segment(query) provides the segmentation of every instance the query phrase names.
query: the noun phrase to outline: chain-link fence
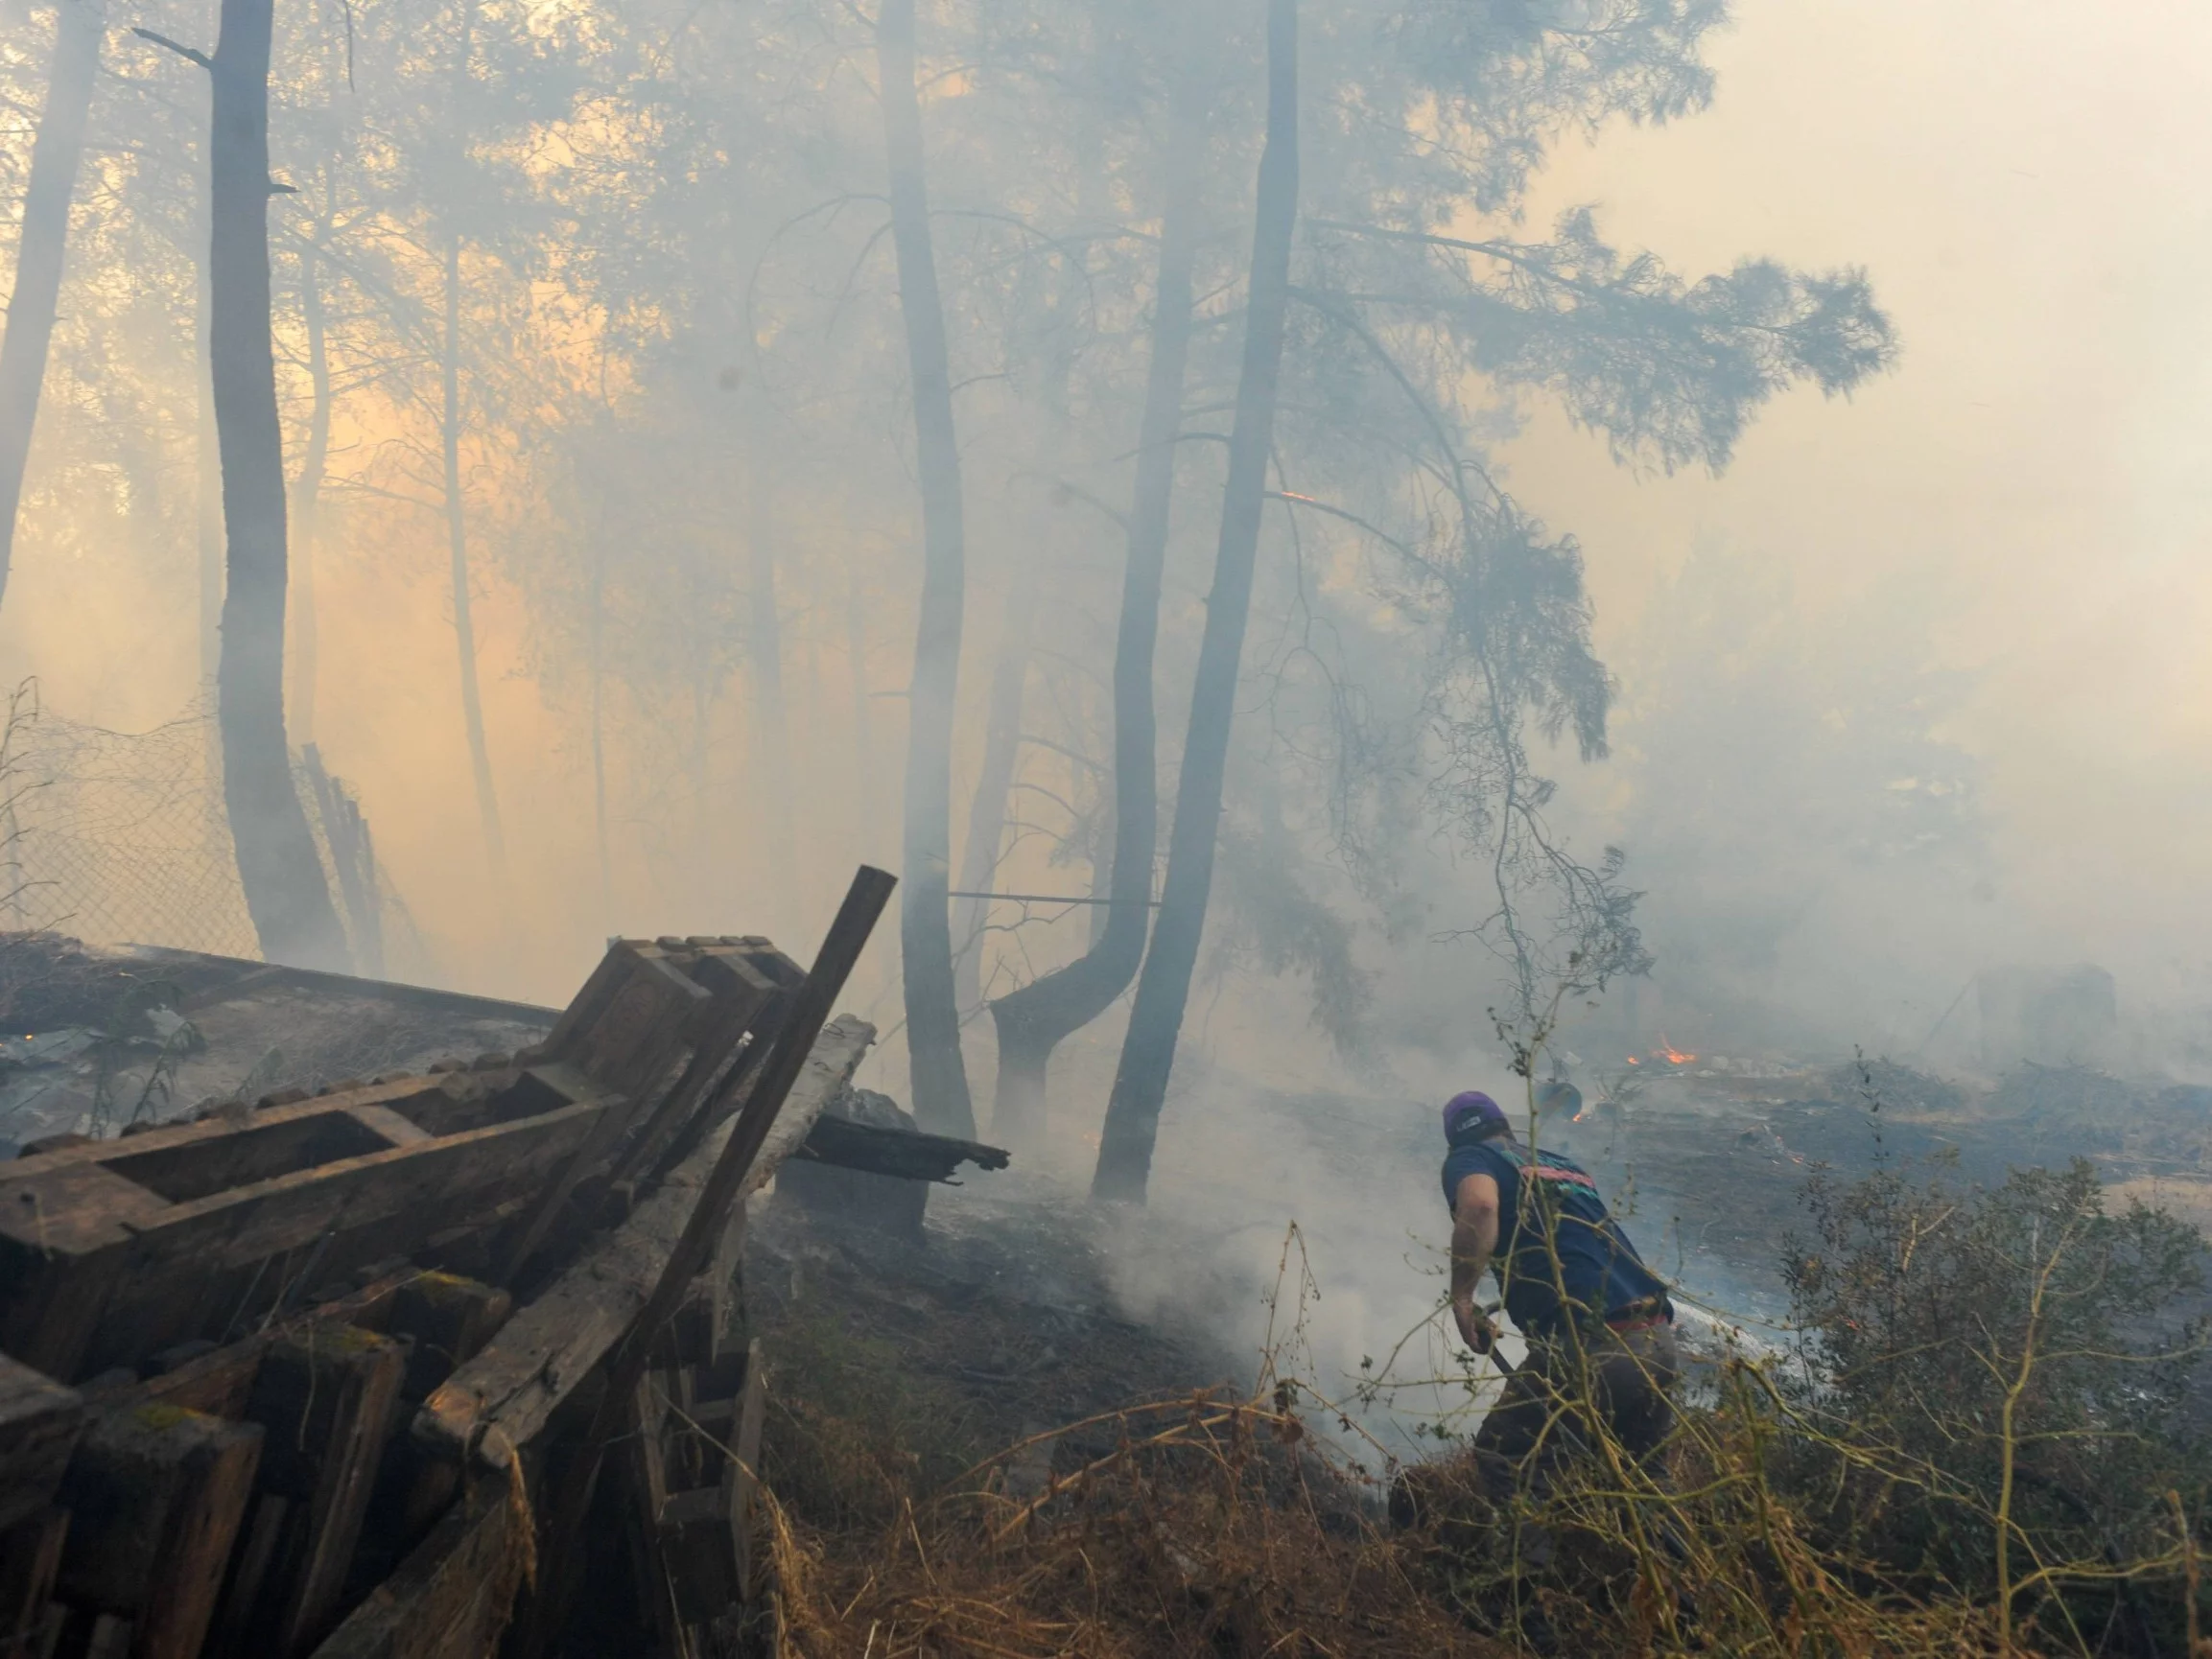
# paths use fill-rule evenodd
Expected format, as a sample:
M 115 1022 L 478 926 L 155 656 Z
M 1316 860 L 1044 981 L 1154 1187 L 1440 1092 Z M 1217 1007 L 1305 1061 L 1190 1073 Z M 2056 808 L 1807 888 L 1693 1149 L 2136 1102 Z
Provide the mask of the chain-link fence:
M 12 692 L 0 742 L 0 925 L 12 930 L 48 929 L 102 944 L 143 943 L 245 957 L 259 955 L 258 942 L 243 895 L 224 810 L 215 723 L 199 708 L 144 733 L 120 733 L 67 718 L 39 705 L 34 682 Z M 312 746 L 294 760 L 295 782 L 342 920 L 355 970 L 379 977 L 392 967 L 420 977 L 428 970 L 419 938 L 379 865 L 359 803 L 341 782 L 328 775 Z

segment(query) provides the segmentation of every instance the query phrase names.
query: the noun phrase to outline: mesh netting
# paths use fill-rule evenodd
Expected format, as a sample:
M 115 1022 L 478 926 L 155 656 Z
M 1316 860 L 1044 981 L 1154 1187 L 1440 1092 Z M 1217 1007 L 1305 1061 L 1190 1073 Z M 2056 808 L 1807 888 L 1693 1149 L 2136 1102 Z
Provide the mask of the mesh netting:
M 127 734 L 70 720 L 37 705 L 34 687 L 14 692 L 0 741 L 0 913 L 8 929 L 47 928 L 98 944 L 143 943 L 246 957 L 261 954 L 245 900 L 223 809 L 214 723 L 199 709 L 144 733 Z M 294 762 L 295 780 L 359 971 L 380 975 L 385 970 L 385 940 L 415 945 L 412 927 L 377 865 L 357 803 L 310 749 Z

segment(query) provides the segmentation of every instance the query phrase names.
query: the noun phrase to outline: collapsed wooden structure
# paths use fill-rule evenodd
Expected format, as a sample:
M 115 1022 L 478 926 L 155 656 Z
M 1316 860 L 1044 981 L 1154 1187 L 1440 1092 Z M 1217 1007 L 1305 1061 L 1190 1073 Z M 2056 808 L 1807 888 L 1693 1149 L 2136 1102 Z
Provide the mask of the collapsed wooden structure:
M 0 1655 L 434 1659 L 490 1653 L 522 1607 L 509 1648 L 583 1650 L 534 1579 L 555 1493 L 582 1467 L 595 1528 L 620 1526 L 631 1587 L 624 1651 L 726 1651 L 756 1595 L 748 1524 L 765 1405 L 765 1369 L 743 1308 L 743 1203 L 803 1144 L 812 1160 L 942 1177 L 961 1144 L 813 1132 L 875 1036 L 850 1016 L 820 1023 L 801 1063 L 775 1053 L 793 1005 L 813 992 L 794 963 L 758 937 L 618 942 L 539 1047 L 214 1111 L 111 1140 L 60 1136 L 0 1167 Z M 753 1136 L 740 1189 L 666 1323 L 640 1319 L 708 1207 L 699 1202 L 732 1139 Z M 609 1399 L 609 1375 L 638 1377 L 626 1399 Z

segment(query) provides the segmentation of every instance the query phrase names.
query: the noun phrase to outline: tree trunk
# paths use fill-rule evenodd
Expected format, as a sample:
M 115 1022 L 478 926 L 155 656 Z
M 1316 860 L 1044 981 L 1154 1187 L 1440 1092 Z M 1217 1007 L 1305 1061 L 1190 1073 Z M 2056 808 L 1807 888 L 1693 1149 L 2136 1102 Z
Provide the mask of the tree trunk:
M 1184 75 L 1175 85 L 1147 386 L 1141 429 L 1114 667 L 1115 817 L 1105 921 L 1083 956 L 991 1003 L 1000 1052 L 992 1132 L 1006 1145 L 1032 1145 L 1043 1128 L 1048 1063 L 1057 1043 L 1104 1013 L 1128 986 L 1142 959 L 1150 917 L 1158 816 L 1153 666 L 1192 315 L 1192 279 L 1200 230 L 1199 152 L 1204 141 L 1204 90 L 1197 75 Z
M 855 758 L 858 782 L 856 802 L 861 835 L 859 862 L 869 862 L 873 858 L 881 817 L 873 737 L 873 704 L 868 657 L 869 648 L 864 589 L 857 564 L 848 563 L 847 645 L 853 706 Z
M 442 347 L 442 436 L 445 502 L 449 540 L 452 596 L 463 716 L 482 834 L 488 860 L 496 876 L 505 872 L 504 836 L 490 762 L 482 707 L 471 599 L 463 490 L 460 469 L 459 347 L 459 233 L 448 234 L 445 258 L 444 328 Z
M 1037 561 L 1029 557 L 1017 571 L 1007 596 L 1000 641 L 988 697 L 985 746 L 969 816 L 960 873 L 961 890 L 973 893 L 991 889 L 1000 856 L 1009 795 L 1020 753 L 1023 695 L 1031 651 L 1030 632 L 1037 602 Z M 983 928 L 989 918 L 989 900 L 962 898 L 953 908 L 953 937 L 959 942 L 956 968 L 957 1002 L 964 1018 L 979 1005 Z
M 973 1110 L 960 1042 L 949 912 L 951 756 L 964 596 L 964 533 L 961 476 L 953 408 L 948 347 L 930 224 L 915 73 L 915 0 L 883 0 L 878 26 L 880 95 L 884 122 L 894 244 L 910 363 L 924 529 L 924 569 L 910 695 L 903 848 L 901 945 L 913 1110 L 925 1130 L 966 1137 L 974 1133 Z
M 266 958 L 298 966 L 345 969 L 349 957 L 323 867 L 294 786 L 285 728 L 283 663 L 287 572 L 285 480 L 273 366 L 268 210 L 269 196 L 268 90 L 273 0 L 222 0 L 219 44 L 211 61 L 210 361 L 227 542 L 218 699 L 225 801 L 244 894 Z
M 779 928 L 797 922 L 790 901 L 803 890 L 792 826 L 790 743 L 785 693 L 770 464 L 766 446 L 767 421 L 756 421 L 748 493 L 748 555 L 751 676 L 754 694 L 754 739 L 760 777 L 754 799 L 767 819 L 769 868 L 788 873 L 791 887 L 781 887 L 769 900 L 781 912 L 769 921 Z M 761 898 L 757 892 L 733 897 Z
M 45 101 L 34 144 L 20 229 L 18 260 L 0 352 L 0 596 L 4 595 L 12 561 L 12 539 L 63 272 L 70 209 L 95 79 L 104 22 L 98 0 L 58 0 L 56 38 Z
M 604 733 L 604 629 L 605 539 L 607 530 L 602 517 L 592 543 L 589 607 L 587 620 L 590 741 L 600 924 L 611 935 L 616 929 L 612 884 Z
M 316 740 L 317 687 L 318 639 L 315 573 L 320 488 L 326 473 L 332 422 L 332 389 L 325 315 L 321 299 L 315 245 L 311 242 L 300 253 L 301 308 L 305 332 L 312 404 L 307 443 L 300 474 L 295 483 L 291 562 L 293 567 L 291 734 L 303 748 Z M 328 221 L 318 227 L 317 241 L 328 234 Z
M 196 441 L 196 544 L 198 552 L 200 695 L 204 707 L 213 707 L 222 655 L 222 614 L 224 601 L 225 531 L 223 502 L 224 473 L 209 354 L 212 332 L 212 296 L 205 262 L 201 261 L 198 307 L 200 352 L 198 364 Z M 216 730 L 209 750 L 211 777 L 220 770 L 221 734 Z M 213 222 L 211 214 L 203 229 L 211 241 Z
M 1269 86 L 1266 141 L 1259 171 L 1246 332 L 1231 444 L 1213 588 L 1210 596 L 1180 776 L 1161 912 L 1140 979 L 1105 1122 L 1092 1194 L 1108 1200 L 1141 1200 L 1208 908 L 1236 686 L 1262 516 L 1288 293 L 1289 259 L 1298 203 L 1296 0 L 1268 0 Z

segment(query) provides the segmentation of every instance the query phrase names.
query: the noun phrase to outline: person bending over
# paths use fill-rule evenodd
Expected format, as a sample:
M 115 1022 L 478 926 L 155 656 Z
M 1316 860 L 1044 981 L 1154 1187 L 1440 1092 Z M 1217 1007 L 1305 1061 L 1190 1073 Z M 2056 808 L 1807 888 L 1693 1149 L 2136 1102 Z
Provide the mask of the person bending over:
M 1476 1433 L 1475 1451 L 1504 1459 L 1522 1478 L 1558 1460 L 1571 1432 L 1607 1427 L 1631 1457 L 1648 1463 L 1675 1424 L 1669 1391 L 1681 1373 L 1673 1309 L 1663 1283 L 1648 1269 L 1604 1203 L 1590 1176 L 1567 1157 L 1520 1144 L 1504 1110 L 1486 1093 L 1467 1090 L 1445 1105 L 1442 1120 L 1449 1148 L 1442 1168 L 1443 1190 L 1453 1219 L 1450 1257 L 1450 1304 L 1460 1335 L 1478 1355 L 1491 1353 L 1499 1333 L 1475 1301 L 1475 1288 L 1487 1271 L 1495 1273 L 1504 1310 L 1529 1344 L 1529 1357 L 1510 1374 L 1502 1394 Z

